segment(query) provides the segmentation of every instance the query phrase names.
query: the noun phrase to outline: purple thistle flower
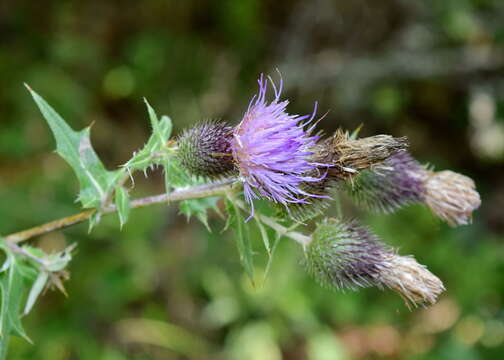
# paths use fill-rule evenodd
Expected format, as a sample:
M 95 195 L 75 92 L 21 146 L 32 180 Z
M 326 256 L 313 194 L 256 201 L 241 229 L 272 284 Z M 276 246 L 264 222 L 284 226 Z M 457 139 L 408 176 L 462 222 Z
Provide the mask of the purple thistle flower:
M 291 115 L 286 112 L 287 100 L 280 101 L 283 83 L 281 79 L 279 89 L 275 86 L 274 82 L 269 78 L 276 97 L 269 103 L 266 99 L 268 83 L 262 74 L 258 80 L 259 88 L 259 93 L 253 97 L 241 123 L 235 128 L 231 142 L 232 153 L 240 173 L 240 177 L 243 182 L 246 201 L 253 207 L 252 200 L 261 196 L 284 205 L 291 203 L 309 203 L 309 197 L 322 197 L 302 190 L 301 186 L 302 182 L 313 182 L 320 181 L 321 177 L 306 176 L 320 165 L 310 161 L 311 150 L 319 137 L 310 135 L 314 125 L 305 131 L 306 125 L 313 121 L 316 111 L 316 104 L 312 115 Z

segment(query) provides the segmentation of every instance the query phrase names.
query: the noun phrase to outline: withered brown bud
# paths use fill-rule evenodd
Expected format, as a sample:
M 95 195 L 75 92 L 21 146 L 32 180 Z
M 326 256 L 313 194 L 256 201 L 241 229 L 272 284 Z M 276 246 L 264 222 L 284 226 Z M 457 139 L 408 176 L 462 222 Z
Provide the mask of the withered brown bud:
M 348 133 L 338 129 L 332 137 L 322 142 L 316 151 L 317 160 L 322 163 L 329 163 L 334 166 L 330 169 L 330 176 L 334 178 L 342 179 L 356 174 L 360 171 L 370 168 L 382 162 L 391 156 L 407 149 L 408 145 L 407 138 L 404 137 L 396 138 L 389 135 L 379 135 L 357 139 L 351 139 Z
M 445 290 L 444 286 L 441 280 L 429 271 L 426 266 L 418 263 L 413 256 L 401 256 L 390 252 L 384 262 L 385 265 L 380 274 L 380 280 L 381 284 L 397 292 L 405 301 L 407 305 L 411 304 L 415 306 L 419 304 L 434 304 L 437 300 L 438 296 Z
M 474 181 L 470 178 L 461 174 L 447 170 L 438 172 L 429 171 L 425 171 L 425 179 L 424 186 L 425 190 L 424 197 L 424 201 L 434 214 L 444 220 L 450 225 L 453 226 L 469 224 L 472 219 L 472 212 L 480 206 L 481 200 L 478 192 L 476 191 Z

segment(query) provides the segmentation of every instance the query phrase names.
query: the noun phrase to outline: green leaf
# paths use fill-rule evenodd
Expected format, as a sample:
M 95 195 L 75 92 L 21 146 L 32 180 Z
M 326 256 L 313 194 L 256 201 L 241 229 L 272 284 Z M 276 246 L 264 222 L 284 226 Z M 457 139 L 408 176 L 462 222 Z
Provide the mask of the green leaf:
M 349 139 L 350 140 L 356 140 L 363 126 L 363 124 L 361 124 L 350 134 Z
M 60 273 L 67 265 L 71 258 L 71 252 L 76 245 L 71 245 L 61 252 L 49 255 L 43 252 L 41 249 L 28 246 L 23 246 L 22 250 L 39 260 L 35 260 L 30 257 L 19 258 L 0 237 L 0 249 L 4 251 L 6 256 L 6 260 L 0 269 L 0 297 L 1 301 L 0 312 L 0 360 L 6 359 L 10 335 L 15 335 L 23 337 L 27 341 L 31 342 L 26 333 L 21 323 L 21 315 L 20 311 L 24 292 L 28 289 L 28 283 L 34 281 L 30 291 L 24 308 L 23 315 L 29 313 L 43 289 L 45 288 L 50 276 L 50 272 L 54 272 L 55 275 Z M 43 263 L 43 269 L 37 270 Z
M 128 193 L 122 186 L 118 186 L 115 191 L 115 203 L 118 212 L 120 223 L 121 228 L 127 221 L 129 216 L 130 210 L 130 201 Z
M 162 128 L 158 119 L 157 115 L 146 99 L 144 97 L 144 101 L 147 107 L 150 120 L 154 136 L 157 137 L 159 144 L 165 144 L 171 135 L 172 128 L 172 124 L 170 118 L 166 116 L 162 116 L 162 120 L 164 120 L 168 126 L 164 129 Z
M 57 112 L 41 97 L 37 93 L 27 86 L 33 98 L 50 127 L 56 140 L 57 150 L 58 154 L 66 160 L 75 172 L 80 184 L 79 200 L 82 204 L 84 208 L 99 208 L 107 198 L 117 180 L 122 176 L 124 169 L 113 171 L 107 171 L 95 152 L 91 146 L 90 137 L 90 129 L 89 127 L 77 132 L 73 130 Z
M 88 233 L 91 233 L 92 229 L 101 221 L 101 214 L 100 212 L 96 212 L 92 214 L 91 215 L 88 220 Z
M 4 360 L 7 359 L 7 353 L 10 337 L 9 335 L 5 336 L 1 334 L 0 335 L 0 360 Z
M 268 260 L 264 274 L 264 279 L 266 279 L 272 266 L 273 256 L 280 241 L 282 237 L 279 233 L 276 233 L 275 239 L 272 246 L 271 247 L 271 251 L 270 251 Z
M 42 291 L 45 287 L 49 278 L 49 273 L 45 271 L 40 271 L 38 276 L 33 284 L 28 296 L 28 298 L 22 315 L 27 315 L 31 310 Z
M 159 121 L 156 113 L 145 98 L 144 100 L 147 108 L 152 129 L 152 134 L 145 146 L 130 159 L 124 166 L 129 170 L 133 169 L 138 170 L 145 170 L 151 166 L 156 165 L 162 165 L 164 169 L 166 193 L 170 192 L 173 188 L 179 188 L 197 184 L 198 182 L 193 179 L 181 165 L 175 153 L 176 150 L 174 146 L 170 146 L 168 142 L 172 131 L 172 124 L 171 119 L 167 116 L 162 116 Z M 197 217 L 205 223 L 205 217 L 202 212 L 191 209 L 192 205 L 183 204 L 181 210 L 189 216 L 193 214 L 201 214 Z
M 271 251 L 269 238 L 266 230 L 261 221 L 256 217 L 254 217 L 255 220 L 260 232 L 265 248 L 267 251 L 269 257 L 271 257 Z
M 164 160 L 163 164 L 164 168 L 165 184 L 165 188 L 167 193 L 171 191 L 174 188 L 180 188 L 188 186 L 198 184 L 188 173 L 181 165 L 179 159 L 175 156 L 170 156 Z
M 245 270 L 250 280 L 254 285 L 254 280 L 253 251 L 249 231 L 248 224 L 245 223 L 240 210 L 234 199 L 226 198 L 226 209 L 228 213 L 229 224 L 226 225 L 226 227 L 232 226 L 235 231 L 235 235 L 237 243 L 237 246 L 241 263 Z
M 23 329 L 20 318 L 20 312 L 21 299 L 26 286 L 25 281 L 20 270 L 20 265 L 15 255 L 7 251 L 6 252 L 8 264 L 4 267 L 4 271 L 0 273 L 1 308 L 0 311 L 0 359 L 5 359 L 10 335 L 18 335 L 31 342 Z
M 155 164 L 160 164 L 168 149 L 167 144 L 172 132 L 172 124 L 171 119 L 167 116 L 162 116 L 160 121 L 155 112 L 148 102 L 144 99 L 147 107 L 152 129 L 152 134 L 145 146 L 130 159 L 127 163 L 123 165 L 126 169 L 144 170 Z
M 219 200 L 219 197 L 210 197 L 208 198 L 194 199 L 181 201 L 179 206 L 180 212 L 186 216 L 188 220 L 193 216 L 196 216 L 205 226 L 210 232 L 211 230 L 208 224 L 208 219 L 207 210 L 212 209 L 219 212 L 217 205 L 217 201 Z

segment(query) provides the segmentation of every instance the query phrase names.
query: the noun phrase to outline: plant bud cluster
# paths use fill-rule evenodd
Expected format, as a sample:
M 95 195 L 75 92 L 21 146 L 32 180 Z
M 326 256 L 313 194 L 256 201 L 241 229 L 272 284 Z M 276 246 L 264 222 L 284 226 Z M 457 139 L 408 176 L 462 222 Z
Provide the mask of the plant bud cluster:
M 204 122 L 184 132 L 178 139 L 178 157 L 182 166 L 193 175 L 208 178 L 233 176 L 242 184 L 245 201 L 250 205 L 252 217 L 254 199 L 268 199 L 278 208 L 283 216 L 299 222 L 303 222 L 320 214 L 330 203 L 333 190 L 345 188 L 357 203 L 373 210 L 389 212 L 412 203 L 423 203 L 437 216 L 452 226 L 467 224 L 471 221 L 473 211 L 480 207 L 481 201 L 473 181 L 466 176 L 450 171 L 434 172 L 418 162 L 407 152 L 408 142 L 406 138 L 381 135 L 359 138 L 341 130 L 326 138 L 314 134 L 316 107 L 310 115 L 295 115 L 287 112 L 288 101 L 281 99 L 283 82 L 276 84 L 268 77 L 275 94 L 270 101 L 266 95 L 269 87 L 268 80 L 262 75 L 258 80 L 259 91 L 252 99 L 240 123 L 235 128 L 216 121 Z M 394 249 L 381 242 L 371 231 L 355 222 L 331 219 L 320 222 L 305 244 L 305 260 L 307 272 L 322 285 L 338 289 L 355 289 L 362 287 L 388 288 L 398 293 L 408 305 L 433 304 L 445 289 L 441 281 L 411 256 L 402 256 Z

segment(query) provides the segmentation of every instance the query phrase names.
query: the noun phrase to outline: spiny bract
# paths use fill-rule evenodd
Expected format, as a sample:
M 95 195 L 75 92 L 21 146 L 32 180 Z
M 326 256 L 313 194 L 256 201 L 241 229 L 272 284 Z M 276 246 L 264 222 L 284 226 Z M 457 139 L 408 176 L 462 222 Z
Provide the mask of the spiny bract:
M 377 280 L 384 266 L 384 257 L 392 251 L 386 245 L 379 241 L 377 237 L 355 221 L 345 222 L 335 219 L 330 219 L 318 224 L 316 229 L 312 236 L 312 240 L 306 248 L 306 263 L 308 273 L 316 279 L 321 285 L 341 289 L 373 286 L 377 284 Z
M 178 147 L 178 156 L 183 167 L 187 169 L 191 174 L 204 177 L 213 178 L 229 175 L 236 170 L 231 152 L 230 141 L 232 137 L 232 128 L 221 122 L 211 121 L 205 121 L 183 132 L 177 141 Z

